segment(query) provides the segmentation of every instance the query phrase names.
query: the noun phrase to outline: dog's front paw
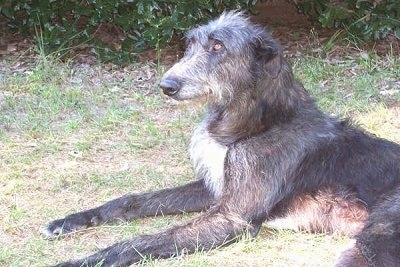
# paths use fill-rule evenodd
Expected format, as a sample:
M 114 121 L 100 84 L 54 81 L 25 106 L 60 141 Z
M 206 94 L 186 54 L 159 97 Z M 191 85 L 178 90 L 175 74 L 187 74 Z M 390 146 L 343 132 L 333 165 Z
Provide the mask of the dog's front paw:
M 58 264 L 52 267 L 81 267 L 86 265 L 84 265 L 79 263 L 69 262 L 65 262 Z
M 53 238 L 60 235 L 66 234 L 97 225 L 99 222 L 96 216 L 87 216 L 87 214 L 81 213 L 75 213 L 77 214 L 72 214 L 62 219 L 55 220 L 50 223 L 44 228 L 40 232 L 47 238 Z

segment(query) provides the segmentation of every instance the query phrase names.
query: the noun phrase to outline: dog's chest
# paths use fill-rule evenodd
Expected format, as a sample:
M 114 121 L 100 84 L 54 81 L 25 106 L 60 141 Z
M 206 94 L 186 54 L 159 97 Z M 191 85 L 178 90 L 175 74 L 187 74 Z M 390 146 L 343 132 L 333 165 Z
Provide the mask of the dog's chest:
M 213 192 L 216 198 L 222 194 L 224 183 L 224 164 L 226 155 L 228 148 L 215 141 L 209 134 L 204 125 L 200 125 L 195 131 L 191 139 L 189 149 L 189 154 L 194 166 L 197 177 L 204 178 L 206 185 L 211 192 Z

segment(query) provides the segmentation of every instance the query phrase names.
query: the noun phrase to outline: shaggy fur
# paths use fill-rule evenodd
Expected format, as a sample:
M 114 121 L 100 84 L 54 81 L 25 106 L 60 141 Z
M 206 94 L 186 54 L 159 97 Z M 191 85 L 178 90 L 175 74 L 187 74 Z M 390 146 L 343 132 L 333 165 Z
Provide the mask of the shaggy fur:
M 249 22 L 241 13 L 228 12 L 208 24 L 191 30 L 187 35 L 187 49 L 184 57 L 166 73 L 160 83 L 164 93 L 178 100 L 207 97 L 207 106 L 204 119 L 195 131 L 190 144 L 190 155 L 194 164 L 197 180 L 179 187 L 147 193 L 126 195 L 93 209 L 70 215 L 62 219 L 51 222 L 45 230 L 46 235 L 53 236 L 117 219 L 134 219 L 140 217 L 206 210 L 198 217 L 178 226 L 150 235 L 139 236 L 116 244 L 86 258 L 60 264 L 59 266 L 113 266 L 125 266 L 139 261 L 144 257 L 167 258 L 183 252 L 189 253 L 199 250 L 207 250 L 230 243 L 246 232 L 256 236 L 262 223 L 274 221 L 289 228 L 314 232 L 340 233 L 353 235 L 356 241 L 348 250 L 344 251 L 335 264 L 337 266 L 370 266 L 389 267 L 400 266 L 400 145 L 370 135 L 344 121 L 340 121 L 321 112 L 301 84 L 294 79 L 290 65 L 283 57 L 280 45 L 262 28 Z

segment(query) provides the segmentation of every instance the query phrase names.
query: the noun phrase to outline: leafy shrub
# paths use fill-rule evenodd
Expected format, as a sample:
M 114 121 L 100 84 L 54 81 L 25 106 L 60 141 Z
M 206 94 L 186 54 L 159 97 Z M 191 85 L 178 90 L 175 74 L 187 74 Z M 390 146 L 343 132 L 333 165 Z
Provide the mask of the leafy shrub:
M 195 24 L 203 22 L 226 9 L 250 8 L 256 4 L 257 0 L 244 0 L 212 1 L 196 0 L 190 1 L 182 0 L 174 1 L 134 0 L 89 0 L 85 1 L 71 0 L 0 0 L 0 12 L 8 18 L 8 26 L 21 32 L 32 33 L 32 29 L 42 45 L 49 50 L 68 48 L 80 44 L 87 43 L 97 55 L 106 59 L 123 60 L 127 54 L 140 51 L 149 47 L 157 48 L 169 41 L 174 34 L 180 34 Z M 100 28 L 110 30 L 111 36 L 115 36 L 114 40 L 108 40 L 107 44 L 100 38 L 96 38 Z
M 88 47 L 103 60 L 111 60 L 122 63 L 129 60 L 133 53 L 149 48 L 159 48 L 168 42 L 172 37 L 185 31 L 192 26 L 206 21 L 225 10 L 238 9 L 252 9 L 257 2 L 264 2 L 268 0 L 219 0 L 215 1 L 201 0 L 188 1 L 184 0 L 171 1 L 163 0 L 90 0 L 83 1 L 72 0 L 0 0 L 0 14 L 7 18 L 8 27 L 20 32 L 32 34 L 36 37 L 40 47 L 48 52 L 55 51 L 69 51 L 72 46 Z M 289 0 L 296 4 L 300 10 L 316 19 L 325 27 L 343 27 L 355 36 L 360 36 L 366 40 L 384 38 L 391 32 L 400 39 L 400 0 Z M 105 31 L 108 35 L 108 40 L 101 33 Z
M 398 38 L 400 38 L 400 0 L 300 0 L 295 2 L 303 12 L 317 19 L 323 27 L 331 28 L 336 27 L 342 27 L 348 30 L 352 35 L 360 37 L 365 40 L 376 39 L 385 39 L 389 33 L 393 33 Z

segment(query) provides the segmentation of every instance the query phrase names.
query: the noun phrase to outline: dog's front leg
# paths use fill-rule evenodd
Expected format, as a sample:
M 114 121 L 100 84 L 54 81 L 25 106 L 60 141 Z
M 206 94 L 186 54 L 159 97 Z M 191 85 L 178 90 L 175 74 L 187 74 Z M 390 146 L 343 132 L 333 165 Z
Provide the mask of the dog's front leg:
M 99 252 L 81 260 L 68 262 L 57 265 L 58 267 L 75 266 L 73 267 L 82 266 L 126 266 L 139 261 L 146 257 L 157 258 L 167 258 L 182 253 L 192 253 L 196 251 L 206 251 L 219 246 L 230 243 L 248 228 L 249 224 L 236 214 L 221 212 L 220 207 L 214 207 L 206 213 L 197 218 L 193 219 L 184 225 L 174 227 L 154 235 L 145 235 L 136 237 L 130 240 L 115 244 Z
M 163 214 L 174 214 L 184 212 L 188 212 L 199 211 L 208 207 L 213 203 L 214 199 L 205 186 L 204 182 L 202 179 L 185 185 L 173 188 L 165 189 L 153 192 L 127 195 L 108 202 L 99 207 L 76 213 L 71 214 L 62 219 L 56 220 L 50 223 L 42 232 L 48 237 L 51 237 L 75 231 L 100 224 L 109 221 L 116 219 L 128 220 L 146 216 L 153 216 Z

